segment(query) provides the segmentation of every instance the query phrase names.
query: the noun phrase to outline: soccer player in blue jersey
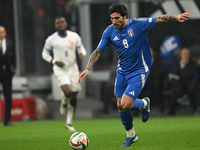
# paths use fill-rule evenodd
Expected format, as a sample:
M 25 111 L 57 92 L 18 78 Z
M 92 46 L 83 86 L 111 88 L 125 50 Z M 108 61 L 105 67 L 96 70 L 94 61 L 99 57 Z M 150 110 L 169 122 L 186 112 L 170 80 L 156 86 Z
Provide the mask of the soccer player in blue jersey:
M 88 75 L 95 62 L 98 60 L 103 50 L 105 50 L 112 43 L 116 48 L 119 58 L 116 76 L 115 86 L 114 93 L 117 99 L 117 106 L 119 110 L 119 114 L 123 125 L 127 133 L 127 137 L 121 147 L 128 147 L 139 139 L 135 132 L 132 121 L 133 121 L 133 117 L 131 111 L 133 109 L 140 109 L 142 117 L 142 121 L 145 122 L 148 120 L 150 113 L 150 99 L 147 97 L 140 99 L 137 98 L 145 84 L 152 64 L 152 59 L 149 46 L 146 32 L 150 29 L 156 27 L 159 23 L 179 21 L 180 22 L 184 22 L 189 19 L 190 14 L 188 12 L 178 15 L 165 14 L 159 17 L 149 18 L 135 18 L 127 19 L 128 15 L 126 7 L 122 4 L 118 3 L 115 3 L 110 6 L 109 10 L 109 14 L 112 22 L 112 24 L 106 28 L 102 36 L 100 43 L 90 56 L 86 69 L 80 74 L 79 78 L 79 82 Z

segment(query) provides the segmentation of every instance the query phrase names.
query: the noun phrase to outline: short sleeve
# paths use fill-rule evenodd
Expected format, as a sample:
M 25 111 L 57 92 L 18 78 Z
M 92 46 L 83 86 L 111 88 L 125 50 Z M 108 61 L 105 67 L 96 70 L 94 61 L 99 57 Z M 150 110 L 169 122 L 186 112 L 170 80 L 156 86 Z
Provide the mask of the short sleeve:
M 108 29 L 106 29 L 103 34 L 101 40 L 98 45 L 97 48 L 98 49 L 102 51 L 106 49 L 110 44 L 111 42 L 110 41 Z

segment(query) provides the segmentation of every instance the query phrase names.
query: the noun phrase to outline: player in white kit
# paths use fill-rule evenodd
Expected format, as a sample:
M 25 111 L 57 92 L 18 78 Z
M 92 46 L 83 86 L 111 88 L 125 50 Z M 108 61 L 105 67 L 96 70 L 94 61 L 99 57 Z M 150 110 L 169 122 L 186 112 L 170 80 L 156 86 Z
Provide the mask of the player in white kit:
M 77 33 L 67 30 L 67 23 L 64 17 L 59 17 L 55 19 L 55 27 L 57 31 L 51 35 L 47 38 L 43 49 L 42 55 L 43 59 L 50 63 L 52 63 L 53 67 L 53 71 L 58 84 L 61 88 L 62 92 L 62 99 L 60 107 L 60 114 L 65 115 L 67 110 L 66 128 L 70 131 L 76 131 L 74 127 L 72 126 L 72 122 L 75 112 L 77 101 L 77 95 L 78 93 L 81 89 L 80 83 L 78 83 L 79 73 L 79 71 L 76 59 L 76 49 L 80 59 L 82 59 L 82 57 L 86 55 L 86 51 L 83 45 L 82 44 L 80 36 Z

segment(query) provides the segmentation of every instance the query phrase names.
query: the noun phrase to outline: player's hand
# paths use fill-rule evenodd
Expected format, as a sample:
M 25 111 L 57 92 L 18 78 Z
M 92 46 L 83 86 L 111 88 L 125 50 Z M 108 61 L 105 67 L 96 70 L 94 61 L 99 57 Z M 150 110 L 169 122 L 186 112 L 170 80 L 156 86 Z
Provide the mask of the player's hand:
M 55 64 L 60 67 L 62 67 L 66 64 L 64 62 L 60 61 L 56 61 Z
M 191 15 L 187 12 L 183 13 L 177 16 L 177 20 L 180 22 L 184 22 L 187 21 L 190 16 Z
M 80 74 L 78 82 L 79 84 L 83 78 L 84 79 L 89 73 L 89 71 L 90 70 L 86 69 Z
M 83 58 L 83 54 L 80 52 L 78 52 L 78 55 L 81 60 Z

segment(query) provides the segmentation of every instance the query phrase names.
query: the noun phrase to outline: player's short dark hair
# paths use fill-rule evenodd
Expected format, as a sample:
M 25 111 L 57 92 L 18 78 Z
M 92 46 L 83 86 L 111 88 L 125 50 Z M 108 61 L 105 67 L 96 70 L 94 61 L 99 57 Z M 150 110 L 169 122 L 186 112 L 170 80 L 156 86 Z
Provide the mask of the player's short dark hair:
M 122 17 L 123 16 L 126 16 L 126 14 L 128 18 L 128 14 L 127 9 L 123 4 L 117 3 L 113 3 L 109 8 L 109 15 L 112 15 L 110 14 L 117 12 L 115 13 L 120 13 Z
M 57 16 L 55 19 L 55 23 L 57 19 L 64 19 L 66 21 L 65 17 L 61 16 Z

